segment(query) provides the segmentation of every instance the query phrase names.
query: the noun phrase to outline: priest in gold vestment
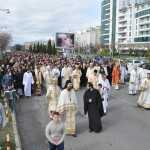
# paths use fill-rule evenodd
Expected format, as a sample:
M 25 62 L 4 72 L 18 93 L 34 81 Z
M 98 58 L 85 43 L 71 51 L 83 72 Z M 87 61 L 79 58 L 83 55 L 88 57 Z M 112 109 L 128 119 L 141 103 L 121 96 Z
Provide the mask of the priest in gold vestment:
M 75 69 L 72 74 L 73 86 L 74 90 L 77 90 L 75 91 L 79 90 L 80 86 L 80 78 L 82 74 L 80 70 L 79 71 L 79 66 L 77 65 L 76 64 Z
M 97 89 L 97 85 L 99 80 L 99 74 L 97 74 L 97 70 L 93 70 L 95 71 L 90 75 L 89 76 L 89 82 L 91 82 L 92 83 L 94 88 Z
M 70 76 L 70 71 L 68 67 L 67 68 L 67 64 L 64 64 L 64 68 L 63 66 L 61 74 L 62 80 L 62 88 L 64 88 L 67 80 L 69 80 Z
M 42 79 L 42 74 L 40 70 L 40 66 L 37 66 L 35 69 L 35 81 L 36 79 L 35 86 L 35 95 L 39 95 L 37 96 L 41 95 L 41 91 Z
M 145 78 L 142 80 L 141 89 L 141 94 L 139 98 L 138 102 L 137 102 L 139 107 L 142 107 L 146 109 L 150 109 L 150 73 L 147 73 L 147 78 Z
M 76 114 L 78 109 L 78 105 L 76 96 L 75 92 L 73 88 L 73 86 L 70 80 L 69 80 L 67 81 L 66 82 L 65 89 L 61 92 L 60 97 L 58 103 L 57 111 L 61 114 L 62 118 L 61 118 L 63 123 L 64 122 L 66 126 L 66 134 L 71 135 L 75 137 L 77 136 L 76 133 L 76 127 L 75 114 Z
M 61 90 L 60 89 L 58 85 L 57 87 L 57 79 L 56 78 L 52 78 L 51 83 L 51 84 L 47 90 L 47 95 L 46 93 L 47 101 L 47 105 L 48 111 L 50 114 L 50 118 L 52 118 L 53 112 L 55 112 L 57 108 L 59 98 Z
M 46 89 L 48 89 L 51 84 L 51 81 L 53 77 L 50 66 L 47 66 L 46 70 L 47 68 L 45 75 Z

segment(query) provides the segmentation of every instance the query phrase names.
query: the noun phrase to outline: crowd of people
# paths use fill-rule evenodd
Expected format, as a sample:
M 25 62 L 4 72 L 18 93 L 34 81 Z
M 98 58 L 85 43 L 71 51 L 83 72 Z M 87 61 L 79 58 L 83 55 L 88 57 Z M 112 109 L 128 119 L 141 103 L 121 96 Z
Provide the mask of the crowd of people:
M 21 98 L 24 96 L 28 98 L 33 92 L 36 96 L 40 96 L 46 88 L 46 97 L 47 109 L 52 122 L 47 126 L 46 131 L 46 136 L 50 143 L 50 147 L 57 147 L 61 144 L 63 144 L 59 147 L 63 147 L 64 133 L 61 138 L 59 130 L 64 132 L 64 128 L 62 124 L 58 120 L 58 116 L 65 125 L 66 130 L 66 134 L 76 137 L 75 116 L 78 110 L 78 104 L 75 91 L 80 90 L 80 86 L 87 87 L 87 91 L 85 92 L 83 97 L 84 101 L 84 110 L 85 116 L 88 112 L 89 122 L 89 130 L 90 132 L 94 131 L 98 133 L 102 130 L 102 127 L 100 118 L 107 113 L 108 99 L 109 92 L 112 86 L 114 89 L 119 90 L 120 84 L 124 84 L 127 76 L 127 72 L 128 68 L 126 63 L 124 62 L 113 61 L 101 63 L 97 63 L 93 60 L 82 60 L 70 58 L 71 59 L 61 56 L 51 56 L 47 54 L 35 54 L 28 52 L 17 52 L 15 53 L 7 54 L 0 69 L 0 82 L 1 80 L 0 95 L 2 90 L 4 91 L 4 96 L 7 100 L 12 112 L 13 112 L 16 98 Z M 144 66 L 139 71 L 135 65 L 131 73 L 129 83 L 129 95 L 135 95 L 139 89 L 142 91 L 138 101 L 138 106 L 150 109 L 150 73 L 145 73 Z M 49 133 L 53 133 L 55 130 L 55 124 L 59 124 L 60 127 L 58 131 L 59 137 L 60 138 L 56 137 L 57 142 L 52 140 L 54 135 L 50 136 Z

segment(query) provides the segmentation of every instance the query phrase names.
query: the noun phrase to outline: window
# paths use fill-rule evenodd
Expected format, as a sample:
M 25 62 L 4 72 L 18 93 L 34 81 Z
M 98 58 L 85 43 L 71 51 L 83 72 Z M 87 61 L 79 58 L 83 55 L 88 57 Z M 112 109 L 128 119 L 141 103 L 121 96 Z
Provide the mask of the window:
M 150 9 L 146 9 L 148 10 L 139 11 L 141 12 L 136 13 L 136 18 L 146 15 L 150 14 Z
M 129 32 L 129 36 L 131 36 L 131 32 Z
M 131 26 L 132 22 L 130 19 L 130 24 Z
M 129 29 L 131 32 L 131 25 Z
M 130 13 L 132 13 L 132 7 L 130 10 Z
M 135 36 L 137 36 L 137 32 L 136 31 Z
M 132 18 L 132 14 L 130 14 L 130 18 Z

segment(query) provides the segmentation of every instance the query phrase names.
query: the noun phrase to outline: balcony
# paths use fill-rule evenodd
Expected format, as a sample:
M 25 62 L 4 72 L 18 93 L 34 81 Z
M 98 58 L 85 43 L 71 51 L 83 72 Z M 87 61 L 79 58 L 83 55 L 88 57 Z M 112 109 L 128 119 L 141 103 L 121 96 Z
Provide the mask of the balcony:
M 123 29 L 125 30 L 119 30 L 118 33 L 126 33 L 127 31 L 127 29 Z
M 127 27 L 127 24 L 119 24 L 119 27 Z
M 127 39 L 127 36 L 118 36 L 118 39 Z
M 127 15 L 126 14 L 126 13 L 119 13 L 119 18 Z
M 150 27 L 146 28 L 139 28 L 139 31 L 149 31 L 150 29 Z
M 127 40 L 119 40 L 118 42 L 119 44 L 123 44 L 127 43 Z
M 118 21 L 120 23 L 127 22 L 127 18 L 123 19 Z
M 148 20 L 141 21 L 140 20 L 139 25 L 149 24 L 150 23 L 150 19 Z
M 150 36 L 150 31 L 146 31 L 148 32 L 141 32 L 137 35 L 140 36 Z

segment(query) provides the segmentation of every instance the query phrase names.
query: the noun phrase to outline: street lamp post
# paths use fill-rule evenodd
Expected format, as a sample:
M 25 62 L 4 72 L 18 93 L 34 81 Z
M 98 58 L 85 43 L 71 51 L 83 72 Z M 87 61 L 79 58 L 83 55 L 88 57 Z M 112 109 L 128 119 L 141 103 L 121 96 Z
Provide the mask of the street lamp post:
M 10 13 L 9 9 L 0 9 L 0 11 L 6 11 L 6 13 Z

